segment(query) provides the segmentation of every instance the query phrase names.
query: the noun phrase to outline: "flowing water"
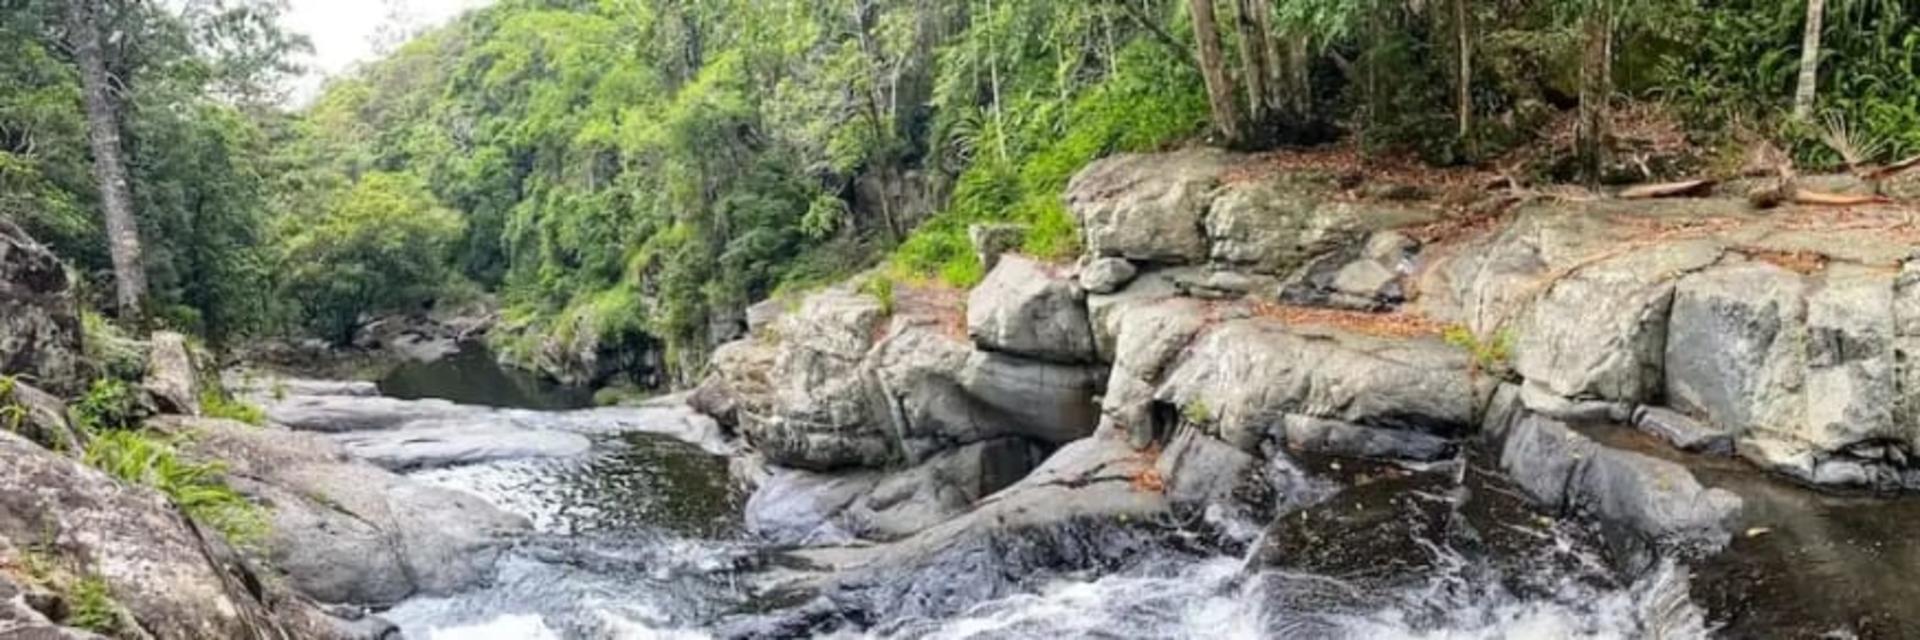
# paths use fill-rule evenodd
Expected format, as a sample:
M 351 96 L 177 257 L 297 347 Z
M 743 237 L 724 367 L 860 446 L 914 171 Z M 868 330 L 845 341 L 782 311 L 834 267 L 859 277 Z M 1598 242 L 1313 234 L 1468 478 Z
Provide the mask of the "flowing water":
M 1294 491 L 1301 501 L 1298 527 L 1283 518 L 1259 544 L 1221 544 L 1221 523 L 1157 524 L 1136 535 L 1119 523 L 1092 538 L 1130 541 L 1122 560 L 1081 566 L 978 563 L 980 574 L 879 576 L 875 581 L 1002 581 L 1015 587 L 944 609 L 912 607 L 861 614 L 860 624 L 805 628 L 841 638 L 1620 638 L 1690 638 L 1720 635 L 1695 603 L 1693 569 L 1670 559 L 1638 555 L 1631 572 L 1595 531 L 1534 512 L 1470 458 L 1452 471 L 1411 474 L 1387 470 L 1378 483 L 1338 465 L 1275 468 L 1275 478 L 1322 487 L 1354 482 L 1352 491 Z M 536 530 L 501 561 L 499 577 L 490 587 L 449 597 L 415 598 L 385 613 L 412 638 L 433 640 L 702 638 L 780 626 L 741 625 L 795 608 L 813 596 L 775 588 L 790 571 L 780 551 L 756 543 L 742 529 L 743 496 L 730 484 L 727 459 L 663 436 L 611 429 L 594 435 L 595 450 L 580 458 L 503 461 L 416 472 L 425 481 L 473 492 L 534 521 Z M 387 390 L 475 399 L 433 381 L 511 381 L 509 373 L 463 370 L 494 367 L 488 357 L 463 357 L 441 365 L 462 371 L 385 385 Z M 1779 571 L 1778 567 L 1707 565 L 1714 585 L 1706 599 L 1742 598 L 1732 576 Z M 570 406 L 567 397 L 521 381 L 513 404 L 542 408 Z M 1259 531 L 1264 523 L 1238 522 L 1239 531 Z M 482 393 L 499 404 L 506 393 Z M 1737 606 L 1766 608 L 1749 598 Z

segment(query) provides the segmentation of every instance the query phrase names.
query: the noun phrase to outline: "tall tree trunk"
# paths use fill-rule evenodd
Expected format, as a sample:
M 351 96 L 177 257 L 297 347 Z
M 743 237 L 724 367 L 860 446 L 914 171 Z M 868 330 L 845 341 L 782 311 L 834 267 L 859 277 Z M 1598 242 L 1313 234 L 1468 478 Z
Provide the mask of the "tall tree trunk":
M 1598 182 L 1605 160 L 1608 131 L 1611 70 L 1612 8 L 1607 0 L 1596 0 L 1584 19 L 1585 42 L 1580 77 L 1580 108 L 1576 131 L 1576 151 L 1581 168 L 1589 183 Z
M 100 40 L 97 0 L 67 0 L 66 17 L 69 39 L 80 74 L 93 173 L 99 192 L 116 284 L 116 301 L 121 318 L 139 320 L 147 289 L 146 276 L 141 256 L 141 244 L 133 210 L 126 168 L 123 160 L 120 133 Z
M 1236 87 L 1226 68 L 1214 14 L 1213 0 L 1190 0 L 1189 4 L 1199 53 L 1199 60 L 1208 95 L 1214 125 L 1228 146 L 1237 146 L 1243 141 L 1244 129 L 1236 105 Z
M 1264 45 L 1265 35 L 1259 26 L 1259 15 L 1268 12 L 1260 0 L 1236 0 L 1236 26 L 1240 37 L 1238 42 L 1243 71 L 1242 76 L 1247 86 L 1248 124 L 1251 129 L 1258 130 L 1270 124 L 1268 95 L 1269 63 Z
M 1456 37 L 1456 44 L 1458 57 L 1457 82 L 1457 102 L 1458 138 L 1464 142 L 1470 138 L 1472 126 L 1471 71 L 1472 48 L 1470 14 L 1468 4 L 1469 0 L 1452 0 Z
M 1286 63 L 1282 53 L 1278 34 L 1273 25 L 1273 11 L 1268 0 L 1246 0 L 1254 7 L 1255 27 L 1258 31 L 1260 46 L 1267 75 L 1265 80 L 1266 92 L 1265 98 L 1269 110 L 1286 110 L 1289 90 Z
M 1803 39 L 1803 46 L 1793 113 L 1794 118 L 1805 121 L 1811 118 L 1816 92 L 1818 62 L 1821 46 L 1825 0 L 1808 0 L 1806 21 Z
M 1289 100 L 1294 116 L 1304 123 L 1312 117 L 1312 86 L 1310 69 L 1309 36 L 1303 33 L 1289 35 L 1287 43 L 1287 74 L 1289 78 Z

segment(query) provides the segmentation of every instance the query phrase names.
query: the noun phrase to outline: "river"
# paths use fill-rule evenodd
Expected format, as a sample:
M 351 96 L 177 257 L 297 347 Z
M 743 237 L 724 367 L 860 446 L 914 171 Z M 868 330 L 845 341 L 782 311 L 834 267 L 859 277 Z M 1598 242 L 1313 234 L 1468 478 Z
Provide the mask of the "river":
M 1755 577 L 1781 580 L 1812 537 L 1836 522 L 1825 499 L 1722 464 L 1702 474 L 1745 495 L 1769 495 L 1757 519 L 1802 523 L 1772 537 L 1750 531 L 1734 543 L 1747 556 L 1689 562 L 1617 549 L 1594 527 L 1533 512 L 1471 453 L 1460 462 L 1415 472 L 1332 461 L 1275 462 L 1269 476 L 1287 480 L 1300 525 L 1283 518 L 1257 542 L 1244 533 L 1268 528 L 1262 522 L 1102 523 L 1085 539 L 1129 546 L 1118 560 L 1084 563 L 995 558 L 973 574 L 887 576 L 895 581 L 994 581 L 990 596 L 942 608 L 910 607 L 858 615 L 860 624 L 817 625 L 808 632 L 844 638 L 1622 638 L 1767 637 L 1769 629 L 1816 636 L 1875 606 L 1875 599 L 1782 588 Z M 410 638 L 436 640 L 702 638 L 781 628 L 757 623 L 798 608 L 807 597 L 769 593 L 784 553 L 746 534 L 741 515 L 746 496 L 733 485 L 725 456 L 644 429 L 591 430 L 592 450 L 574 457 L 502 460 L 412 472 L 420 480 L 474 493 L 531 520 L 536 528 L 503 559 L 492 586 L 448 597 L 414 598 L 385 612 Z M 499 370 L 485 353 L 468 353 L 433 364 L 407 368 L 381 384 L 384 393 L 559 412 L 582 405 L 586 395 Z M 1826 568 L 1846 574 L 1872 571 L 1873 557 L 1905 559 L 1920 546 L 1899 537 L 1880 556 L 1826 549 Z M 1859 526 L 1858 536 L 1896 535 L 1901 517 Z M 1880 629 L 1909 630 L 1910 612 L 1880 622 Z M 1893 512 L 1912 513 L 1911 501 Z

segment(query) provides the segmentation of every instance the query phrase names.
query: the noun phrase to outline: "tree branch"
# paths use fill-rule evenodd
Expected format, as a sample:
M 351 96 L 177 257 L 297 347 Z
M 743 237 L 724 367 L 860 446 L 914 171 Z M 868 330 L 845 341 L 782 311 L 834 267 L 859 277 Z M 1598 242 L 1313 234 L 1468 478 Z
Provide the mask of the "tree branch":
M 1114 4 L 1120 6 L 1130 19 L 1149 32 L 1154 38 L 1175 53 L 1177 58 L 1187 65 L 1190 69 L 1199 70 L 1199 65 L 1191 51 L 1165 30 L 1149 16 L 1145 14 L 1130 0 L 1113 0 Z

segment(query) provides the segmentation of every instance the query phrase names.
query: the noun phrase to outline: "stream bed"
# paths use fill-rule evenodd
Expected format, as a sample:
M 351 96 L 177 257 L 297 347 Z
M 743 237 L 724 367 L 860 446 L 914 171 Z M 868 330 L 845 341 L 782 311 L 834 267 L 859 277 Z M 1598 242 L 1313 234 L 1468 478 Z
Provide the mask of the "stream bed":
M 1475 454 L 1434 469 L 1413 470 L 1280 457 L 1268 475 L 1319 489 L 1294 492 L 1299 523 L 1230 522 L 1100 523 L 1074 535 L 1079 544 L 1125 547 L 1101 561 L 1077 563 L 1047 553 L 1007 555 L 959 565 L 976 568 L 948 575 L 886 574 L 879 582 L 948 582 L 946 593 L 989 593 L 979 599 L 861 613 L 832 624 L 797 627 L 765 623 L 811 599 L 767 587 L 780 581 L 785 550 L 753 540 L 741 521 L 747 497 L 733 482 L 726 456 L 641 428 L 587 429 L 593 447 L 585 455 L 491 461 L 413 471 L 418 480 L 470 492 L 531 520 L 535 530 L 506 553 L 491 586 L 446 597 L 415 597 L 383 613 L 411 638 L 433 640 L 686 638 L 811 635 L 846 638 L 1480 638 L 1903 637 L 1913 629 L 1907 607 L 1879 608 L 1920 585 L 1898 571 L 1864 583 L 1851 581 L 1878 560 L 1914 567 L 1916 542 L 1890 539 L 1913 503 L 1899 502 L 1891 519 L 1864 518 L 1846 505 L 1882 505 L 1878 499 L 1832 500 L 1770 480 L 1729 461 L 1705 464 L 1701 479 L 1761 501 L 1747 517 L 1756 534 L 1736 537 L 1731 555 L 1691 562 L 1614 548 L 1596 528 L 1534 511 Z M 578 406 L 582 395 L 499 372 L 491 357 L 468 353 L 382 384 L 383 392 L 556 412 Z M 1805 563 L 1816 572 L 1805 589 L 1794 575 Z M 1265 529 L 1258 541 L 1221 533 Z

